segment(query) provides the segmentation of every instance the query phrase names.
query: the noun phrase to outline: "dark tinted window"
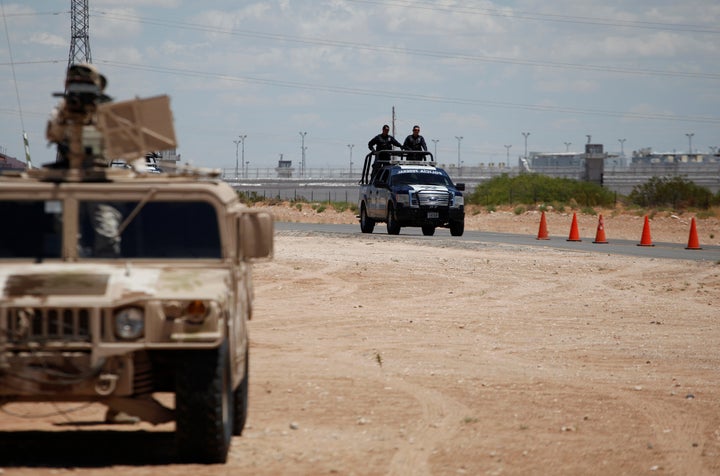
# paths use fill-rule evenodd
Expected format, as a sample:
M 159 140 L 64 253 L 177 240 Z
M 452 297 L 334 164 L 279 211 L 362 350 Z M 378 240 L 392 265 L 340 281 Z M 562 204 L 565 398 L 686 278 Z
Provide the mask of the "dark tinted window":
M 167 202 L 157 201 L 139 205 L 139 202 L 82 202 L 80 209 L 80 255 L 84 257 L 117 258 L 221 258 L 221 250 L 218 219 L 213 206 L 205 202 Z M 138 211 L 118 237 L 117 229 L 134 211 Z
M 59 201 L 26 201 L 14 200 L 10 201 L 0 201 L 0 258 L 59 258 L 61 254 L 61 206 Z

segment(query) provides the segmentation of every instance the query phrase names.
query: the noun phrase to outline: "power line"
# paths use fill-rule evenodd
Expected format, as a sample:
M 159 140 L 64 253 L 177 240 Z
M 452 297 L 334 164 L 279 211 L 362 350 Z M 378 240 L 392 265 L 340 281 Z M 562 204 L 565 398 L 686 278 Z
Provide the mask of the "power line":
M 471 8 L 455 6 L 442 6 L 431 2 L 413 1 L 412 3 L 386 0 L 346 0 L 352 2 L 386 6 L 409 7 L 433 11 L 500 17 L 513 19 L 548 22 L 555 22 L 641 29 L 645 29 L 699 33 L 720 34 L 720 28 L 697 24 L 679 23 L 656 22 L 637 20 L 625 20 L 558 14 L 548 14 L 508 9 L 497 9 L 473 7 Z
M 690 116 L 659 113 L 648 113 L 626 112 L 535 104 L 527 104 L 464 98 L 428 95 L 370 89 L 366 89 L 269 79 L 246 76 L 238 76 L 200 70 L 194 70 L 164 67 L 118 62 L 110 60 L 100 60 L 100 62 L 108 66 L 135 70 L 146 71 L 179 76 L 212 78 L 236 82 L 244 82 L 296 89 L 300 89 L 345 94 L 425 101 L 431 102 L 510 109 L 564 113 L 579 115 L 615 117 L 631 119 L 658 120 L 715 124 L 720 124 L 720 117 L 704 116 Z
M 299 44 L 326 46 L 357 50 L 446 59 L 455 59 L 464 61 L 507 64 L 536 67 L 544 67 L 558 69 L 567 69 L 608 73 L 689 78 L 720 80 L 720 73 L 714 73 L 628 68 L 615 66 L 545 61 L 494 56 L 461 54 L 444 51 L 410 48 L 404 48 L 310 37 L 304 37 L 247 30 L 243 30 L 198 24 L 120 14 L 93 10 L 94 14 L 100 15 L 105 19 L 129 22 L 137 22 L 153 26 L 159 26 L 169 28 L 177 28 L 216 34 L 224 34 L 232 36 L 255 38 Z
M 6 18 L 17 17 L 37 16 L 60 15 L 71 13 L 67 10 L 62 10 L 58 11 L 34 12 L 3 13 L 2 16 Z

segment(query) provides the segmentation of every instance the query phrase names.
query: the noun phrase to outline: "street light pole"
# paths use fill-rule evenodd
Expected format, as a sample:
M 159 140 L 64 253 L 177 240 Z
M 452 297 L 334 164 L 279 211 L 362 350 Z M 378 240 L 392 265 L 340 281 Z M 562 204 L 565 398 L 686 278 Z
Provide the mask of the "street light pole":
M 512 146 L 513 145 L 504 145 L 504 146 L 506 149 L 506 162 L 508 165 L 509 167 L 509 151 Z
M 244 142 L 247 136 L 248 135 L 241 135 L 240 134 L 239 139 L 241 143 L 241 147 L 242 153 L 241 157 L 243 166 L 243 169 L 246 170 L 246 171 L 244 175 L 247 179 L 247 171 L 244 165 L 245 161 L 244 154 Z M 236 176 L 237 174 L 237 150 L 236 152 Z
M 354 146 L 354 144 L 348 144 L 347 147 L 349 148 L 350 162 L 349 161 L 350 169 L 350 175 L 352 175 L 352 167 L 353 163 L 352 158 L 352 150 Z
M 236 146 L 236 155 L 235 174 L 235 178 L 237 181 L 239 177 L 238 174 L 238 170 L 239 166 L 238 161 L 239 161 L 238 156 L 238 147 L 241 141 L 239 140 L 233 140 L 233 142 Z
M 569 142 L 564 142 L 564 144 L 566 147 L 566 152 L 569 152 L 569 146 L 573 143 Z
M 524 156 L 527 160 L 528 154 L 527 143 L 527 139 L 530 134 L 530 132 L 524 132 L 520 133 L 524 136 L 525 152 Z
M 621 157 L 624 157 L 624 142 L 627 140 L 623 138 L 624 139 L 618 139 L 619 143 L 620 141 L 621 149 Z
M 463 138 L 463 136 L 455 136 L 458 142 L 458 171 L 459 173 L 461 162 L 460 147 L 461 141 Z
M 301 177 L 305 177 L 305 150 L 304 141 L 305 137 L 307 134 L 307 132 L 299 132 L 300 135 L 302 140 L 301 151 Z
M 692 154 L 692 138 L 694 135 L 694 133 L 688 133 L 684 134 L 688 137 L 689 143 L 689 154 Z
M 434 144 L 434 159 L 437 163 L 437 144 L 439 141 L 439 139 L 432 139 L 432 141 Z

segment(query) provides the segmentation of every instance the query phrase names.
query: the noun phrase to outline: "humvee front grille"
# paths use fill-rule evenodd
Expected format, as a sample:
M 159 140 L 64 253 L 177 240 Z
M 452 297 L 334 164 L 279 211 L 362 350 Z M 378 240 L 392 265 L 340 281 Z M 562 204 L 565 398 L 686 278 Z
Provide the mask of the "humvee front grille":
M 419 205 L 422 206 L 445 207 L 449 206 L 449 195 L 447 192 L 439 191 L 421 191 L 416 195 L 418 195 Z
M 5 317 L 5 321 L 2 326 L 6 342 L 17 344 L 30 343 L 30 342 L 42 344 L 55 343 L 91 343 L 91 310 L 83 308 L 8 308 Z

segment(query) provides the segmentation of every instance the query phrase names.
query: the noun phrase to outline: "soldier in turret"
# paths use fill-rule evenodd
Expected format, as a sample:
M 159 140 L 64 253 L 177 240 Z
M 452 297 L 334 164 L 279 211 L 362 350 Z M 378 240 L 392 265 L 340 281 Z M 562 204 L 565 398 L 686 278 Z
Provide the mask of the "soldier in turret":
M 76 64 L 69 67 L 67 71 L 65 83 L 65 92 L 53 94 L 62 98 L 52 112 L 46 128 L 46 137 L 48 141 L 57 144 L 57 162 L 49 166 L 53 168 L 70 168 L 77 169 L 95 166 L 107 166 L 102 149 L 102 136 L 97 127 L 97 106 L 112 99 L 103 93 L 107 85 L 107 79 L 91 64 Z

